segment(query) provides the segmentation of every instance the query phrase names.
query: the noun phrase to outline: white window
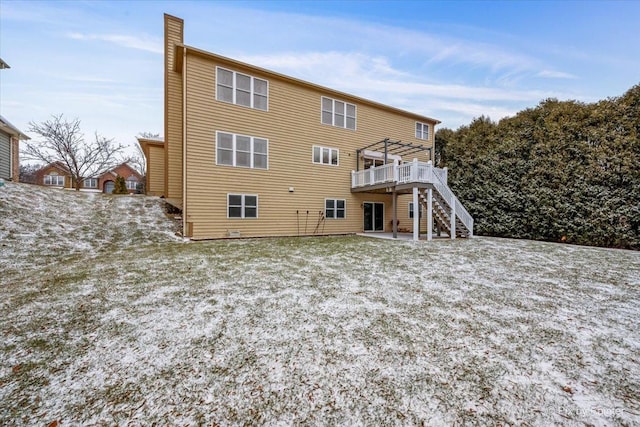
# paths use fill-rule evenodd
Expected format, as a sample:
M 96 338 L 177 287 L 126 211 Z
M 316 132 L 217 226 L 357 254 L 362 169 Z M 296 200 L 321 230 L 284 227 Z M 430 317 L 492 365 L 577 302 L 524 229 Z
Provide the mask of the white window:
M 337 166 L 339 161 L 339 149 L 317 146 L 313 146 L 313 163 L 331 165 Z
M 83 187 L 86 188 L 97 188 L 98 186 L 98 179 L 96 178 L 87 178 L 83 180 Z
M 217 148 L 216 165 L 223 165 L 241 167 L 263 169 L 268 169 L 268 140 L 263 138 L 239 135 L 223 132 L 216 132 L 216 142 Z
M 346 201 L 343 199 L 325 199 L 325 218 L 330 219 L 344 219 L 346 216 Z
M 416 122 L 416 138 L 426 140 L 430 139 L 429 138 L 429 125 L 424 123 Z
M 64 187 L 65 183 L 65 177 L 62 175 L 45 175 L 44 178 L 44 183 L 45 185 L 56 186 L 60 186 Z
M 228 218 L 258 218 L 258 195 L 238 194 L 227 194 Z
M 216 99 L 220 101 L 226 102 L 266 111 L 268 110 L 268 81 L 222 68 L 216 67 Z
M 324 124 L 355 130 L 356 128 L 356 105 L 325 97 L 321 97 L 321 122 Z
M 414 216 L 413 202 L 409 202 L 408 210 L 409 212 L 409 218 L 411 218 L 411 220 Z M 419 213 L 419 218 L 422 218 L 423 216 L 423 207 L 420 203 L 419 208 L 420 206 Z
M 126 188 L 129 190 L 135 190 L 137 189 L 138 181 L 136 177 L 135 176 L 131 176 L 127 178 L 126 183 Z

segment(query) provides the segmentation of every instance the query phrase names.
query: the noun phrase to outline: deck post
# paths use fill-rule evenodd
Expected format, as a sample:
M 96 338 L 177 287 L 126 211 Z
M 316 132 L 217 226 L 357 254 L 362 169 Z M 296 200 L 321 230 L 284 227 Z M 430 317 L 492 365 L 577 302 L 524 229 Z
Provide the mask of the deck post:
M 388 163 L 388 144 L 389 140 L 390 139 L 386 138 L 384 140 L 384 165 L 387 165 Z
M 393 224 L 392 226 L 393 236 L 394 239 L 397 239 L 398 228 L 397 225 L 397 193 L 395 189 L 395 187 L 392 193 L 392 202 L 393 214 L 392 218 Z
M 398 164 L 399 164 L 397 159 L 394 159 L 393 164 L 393 179 L 394 185 L 397 184 L 397 183 L 399 179 L 399 173 Z
M 453 194 L 450 201 L 451 211 L 451 221 L 450 219 L 451 225 L 450 223 L 451 236 L 450 236 L 452 240 L 456 238 L 456 220 L 455 201 L 455 197 Z
M 414 185 L 413 190 L 413 240 L 418 242 L 419 238 L 419 218 L 420 220 L 419 210 L 418 187 Z
M 433 218 L 432 209 L 433 208 L 432 203 L 432 198 L 433 196 L 432 192 L 432 188 L 428 188 L 427 191 L 427 240 L 430 241 L 432 240 Z

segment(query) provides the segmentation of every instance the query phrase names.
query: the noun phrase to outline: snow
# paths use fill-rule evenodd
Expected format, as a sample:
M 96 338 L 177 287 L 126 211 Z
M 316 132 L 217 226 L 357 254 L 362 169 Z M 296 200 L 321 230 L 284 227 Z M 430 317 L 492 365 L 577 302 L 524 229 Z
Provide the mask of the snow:
M 640 309 L 640 253 L 516 240 L 481 238 L 412 243 L 352 237 L 266 239 L 186 243 L 175 237 L 157 198 L 84 194 L 8 183 L 0 189 L 0 324 L 4 344 L 0 349 L 0 424 L 42 425 L 58 419 L 64 425 L 110 424 L 231 425 L 253 424 L 424 425 L 479 424 L 484 425 L 640 425 L 640 334 L 636 325 Z

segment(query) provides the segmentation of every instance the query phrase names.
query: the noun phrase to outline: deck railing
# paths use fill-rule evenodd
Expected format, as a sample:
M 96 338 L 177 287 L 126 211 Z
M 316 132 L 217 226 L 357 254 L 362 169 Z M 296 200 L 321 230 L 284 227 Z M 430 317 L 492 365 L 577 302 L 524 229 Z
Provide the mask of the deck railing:
M 401 164 L 395 162 L 389 164 L 360 171 L 352 171 L 352 188 L 358 188 L 383 184 L 388 184 L 392 185 L 414 183 L 422 183 L 431 184 L 450 207 L 454 207 L 456 215 L 465 226 L 473 233 L 473 219 L 466 209 L 450 189 L 447 184 L 447 169 L 435 168 L 431 162 L 421 162 L 415 161 Z
M 359 171 L 352 171 L 352 188 L 364 187 L 373 185 L 391 183 L 398 184 L 415 182 L 424 183 L 434 183 L 434 181 L 443 182 L 446 186 L 446 171 L 442 169 L 434 167 L 431 162 L 419 162 L 415 161 L 401 164 L 394 163 Z

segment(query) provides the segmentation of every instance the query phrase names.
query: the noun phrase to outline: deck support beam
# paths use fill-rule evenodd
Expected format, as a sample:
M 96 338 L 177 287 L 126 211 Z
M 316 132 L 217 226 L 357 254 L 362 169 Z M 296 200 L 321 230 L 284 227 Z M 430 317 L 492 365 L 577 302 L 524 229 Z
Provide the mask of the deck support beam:
M 398 230 L 397 217 L 397 201 L 398 195 L 396 190 L 394 189 L 392 193 L 392 206 L 393 210 L 392 223 L 393 239 L 397 239 Z
M 433 192 L 432 188 L 428 188 L 427 191 L 427 240 L 430 241 L 432 240 L 433 220 Z
M 420 221 L 419 208 L 420 206 L 418 196 L 418 187 L 414 186 L 412 190 L 413 192 L 413 213 L 414 211 L 413 218 L 413 240 L 418 242 L 419 238 L 419 227 Z

